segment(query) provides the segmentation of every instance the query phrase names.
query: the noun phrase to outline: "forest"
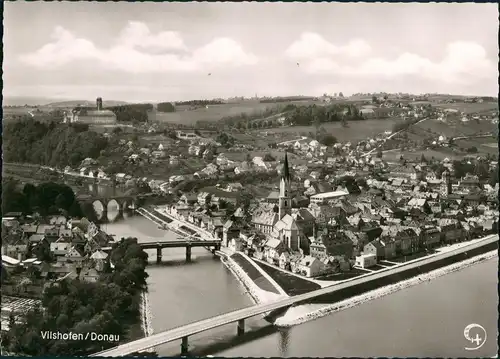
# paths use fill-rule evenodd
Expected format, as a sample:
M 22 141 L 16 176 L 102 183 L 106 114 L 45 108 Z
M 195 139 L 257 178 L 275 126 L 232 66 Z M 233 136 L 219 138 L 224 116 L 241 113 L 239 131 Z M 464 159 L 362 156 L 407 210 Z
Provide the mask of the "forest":
M 5 177 L 2 181 L 2 213 L 19 212 L 26 214 L 38 213 L 43 216 L 58 214 L 66 214 L 71 217 L 85 217 L 92 221 L 97 221 L 97 217 L 92 205 L 89 203 L 80 204 L 76 198 L 74 192 L 69 186 L 52 182 L 48 182 L 42 183 L 37 186 L 27 183 L 20 189 L 19 181 Z
M 45 123 L 30 119 L 21 121 L 5 123 L 3 129 L 3 159 L 5 162 L 26 163 L 32 163 L 45 165 L 62 168 L 67 165 L 75 166 L 81 163 L 86 157 L 97 158 L 108 145 L 107 139 L 103 136 L 95 132 L 89 130 L 87 125 L 81 124 L 67 125 L 51 123 Z
M 148 121 L 148 112 L 153 110 L 153 104 L 133 104 L 129 105 L 123 105 L 111 107 L 107 108 L 115 113 L 118 122 L 140 123 L 144 123 Z

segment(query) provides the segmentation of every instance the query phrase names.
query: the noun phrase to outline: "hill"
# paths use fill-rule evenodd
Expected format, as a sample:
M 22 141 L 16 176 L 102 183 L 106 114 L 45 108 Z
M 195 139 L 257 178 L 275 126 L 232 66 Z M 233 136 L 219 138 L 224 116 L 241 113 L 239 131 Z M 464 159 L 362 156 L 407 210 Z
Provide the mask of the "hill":
M 95 105 L 95 100 L 82 100 L 62 99 L 55 102 L 53 98 L 39 97 L 9 96 L 4 96 L 2 107 L 9 106 L 44 106 L 54 108 L 58 108 L 75 107 L 75 106 L 87 103 L 89 105 Z M 122 101 L 110 100 L 106 100 L 102 102 L 104 107 L 109 107 L 127 104 L 129 103 Z
M 79 105 L 90 106 L 95 106 L 95 101 L 81 100 L 71 100 L 69 101 L 54 102 L 46 104 L 45 106 L 55 108 L 53 107 L 58 108 L 75 107 Z M 103 107 L 112 107 L 116 106 L 125 105 L 129 103 L 123 101 L 109 100 L 103 100 Z

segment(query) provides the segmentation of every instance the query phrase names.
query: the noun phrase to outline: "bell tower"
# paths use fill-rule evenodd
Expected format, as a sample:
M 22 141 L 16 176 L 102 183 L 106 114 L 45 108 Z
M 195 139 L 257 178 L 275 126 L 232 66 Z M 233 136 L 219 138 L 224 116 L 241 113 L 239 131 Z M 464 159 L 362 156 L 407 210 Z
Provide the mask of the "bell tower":
M 450 172 L 447 170 L 445 170 L 442 175 L 442 183 L 443 181 L 442 190 L 443 194 L 449 195 L 452 194 L 452 190 L 451 177 Z
M 288 161 L 287 152 L 285 152 L 284 164 L 281 172 L 280 181 L 279 206 L 279 219 L 281 219 L 287 214 L 291 214 L 291 210 L 292 206 L 290 195 L 290 183 L 291 179 Z

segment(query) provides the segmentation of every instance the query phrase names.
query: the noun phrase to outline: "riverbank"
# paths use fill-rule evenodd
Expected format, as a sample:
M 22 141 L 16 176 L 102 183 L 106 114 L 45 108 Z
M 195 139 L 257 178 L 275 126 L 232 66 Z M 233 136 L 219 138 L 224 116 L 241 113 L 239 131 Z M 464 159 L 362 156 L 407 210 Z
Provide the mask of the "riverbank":
M 146 290 L 141 293 L 141 327 L 143 331 L 145 337 L 151 336 L 152 335 L 154 331 L 151 322 L 152 316 L 150 307 L 149 302 L 149 296 Z
M 151 309 L 149 303 L 149 295 L 147 290 L 141 291 L 140 313 L 141 311 L 141 328 L 143 333 L 143 337 L 147 337 L 152 336 L 154 332 L 152 324 L 152 318 Z M 156 348 L 152 348 L 147 350 L 143 351 L 143 353 L 154 353 Z
M 464 261 L 452 264 L 412 278 L 384 287 L 373 290 L 362 294 L 330 305 L 320 304 L 306 304 L 293 307 L 287 310 L 285 314 L 275 320 L 274 324 L 283 327 L 288 327 L 300 324 L 323 317 L 329 314 L 353 307 L 361 304 L 419 284 L 426 283 L 431 280 L 447 274 L 461 270 L 486 260 L 491 259 L 498 255 L 498 251 L 494 250 L 468 259 Z
M 258 304 L 275 301 L 283 298 L 282 295 L 277 294 L 261 289 L 235 261 L 228 256 L 221 256 L 221 262 L 227 267 L 243 286 L 254 302 Z

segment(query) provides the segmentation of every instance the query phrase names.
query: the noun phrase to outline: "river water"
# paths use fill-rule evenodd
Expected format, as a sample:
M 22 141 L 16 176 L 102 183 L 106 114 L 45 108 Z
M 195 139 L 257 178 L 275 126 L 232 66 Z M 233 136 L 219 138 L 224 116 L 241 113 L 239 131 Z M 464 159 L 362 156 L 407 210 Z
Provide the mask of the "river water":
M 247 321 L 247 334 L 239 339 L 235 337 L 236 323 L 190 337 L 190 348 L 201 355 L 269 357 L 322 356 L 345 357 L 409 357 L 490 357 L 497 353 L 498 257 L 470 267 L 337 313 L 284 330 L 278 330 L 259 317 Z M 193 248 L 191 264 L 184 264 L 185 249 L 163 249 L 163 259 L 166 263 L 161 266 L 153 265 L 147 268 L 153 329 L 157 332 L 234 310 L 254 305 L 245 290 L 226 267 L 207 250 L 200 248 Z M 153 223 L 141 217 L 135 216 L 120 222 L 104 225 L 102 229 L 118 237 L 133 236 L 142 241 L 175 239 L 176 235 L 160 229 Z M 488 338 L 483 347 L 476 351 L 467 351 L 463 348 L 473 346 L 464 339 L 463 330 L 470 323 L 478 323 L 486 329 Z M 174 342 L 156 348 L 160 356 L 179 355 L 180 343 Z M 150 252 L 150 261 L 156 261 L 156 250 Z

